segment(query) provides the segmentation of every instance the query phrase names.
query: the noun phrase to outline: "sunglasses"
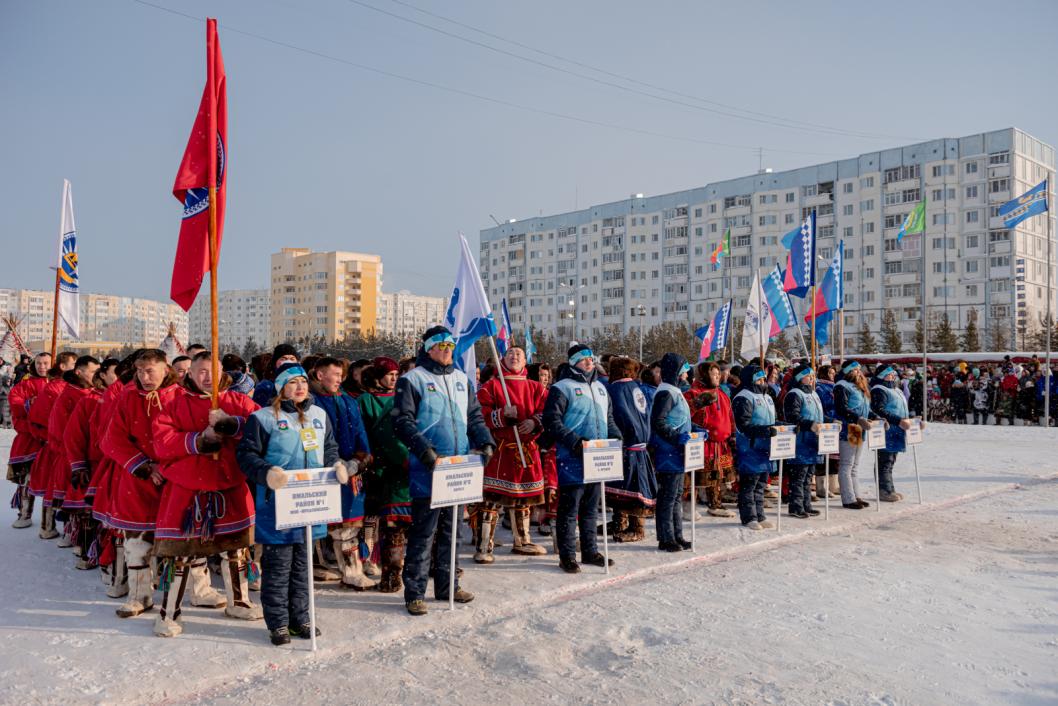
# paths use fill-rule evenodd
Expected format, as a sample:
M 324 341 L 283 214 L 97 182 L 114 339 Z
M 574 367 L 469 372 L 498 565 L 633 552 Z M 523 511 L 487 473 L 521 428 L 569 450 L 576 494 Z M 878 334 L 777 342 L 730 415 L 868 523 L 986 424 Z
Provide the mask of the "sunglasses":
M 454 350 L 455 344 L 451 342 L 442 342 L 435 345 L 434 347 L 443 350 Z

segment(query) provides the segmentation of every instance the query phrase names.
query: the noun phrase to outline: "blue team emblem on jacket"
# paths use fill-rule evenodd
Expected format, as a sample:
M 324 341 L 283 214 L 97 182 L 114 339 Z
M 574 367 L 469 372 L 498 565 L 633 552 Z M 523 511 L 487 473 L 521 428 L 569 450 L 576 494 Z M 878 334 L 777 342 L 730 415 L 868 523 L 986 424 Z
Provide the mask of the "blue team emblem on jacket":
M 460 381 L 458 381 L 455 386 L 457 391 L 462 392 L 466 392 L 464 384 Z
M 433 383 L 427 383 L 426 388 L 427 392 L 437 392 L 437 388 L 435 384 Z
M 318 418 L 314 418 L 316 419 L 313 419 L 313 427 L 317 429 L 323 429 L 324 427 L 322 420 Z
M 279 419 L 277 422 L 277 428 L 282 431 L 285 431 L 289 429 L 289 424 L 287 420 L 283 419 Z

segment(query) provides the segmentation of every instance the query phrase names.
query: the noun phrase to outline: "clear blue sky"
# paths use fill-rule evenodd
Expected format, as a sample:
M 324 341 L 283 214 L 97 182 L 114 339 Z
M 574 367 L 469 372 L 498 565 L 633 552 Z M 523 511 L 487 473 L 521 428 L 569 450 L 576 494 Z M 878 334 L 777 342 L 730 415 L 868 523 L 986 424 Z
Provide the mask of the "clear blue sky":
M 1058 2 L 662 2 L 537 0 L 531 3 L 405 0 L 235 1 L 149 0 L 192 17 L 218 16 L 229 85 L 229 207 L 221 267 L 221 288 L 267 287 L 269 254 L 284 245 L 378 253 L 384 258 L 386 288 L 447 295 L 455 273 L 457 230 L 472 239 L 496 218 L 524 218 L 627 197 L 631 192 L 658 194 L 755 172 L 761 145 L 766 167 L 791 168 L 930 138 L 1017 126 L 1054 145 L 1058 139 L 1053 73 Z M 129 0 L 7 2 L 0 3 L 0 127 L 5 138 L 0 153 L 0 287 L 49 288 L 57 235 L 62 178 L 72 179 L 85 290 L 166 299 L 181 210 L 170 190 L 204 83 L 204 24 Z M 278 45 L 244 33 L 522 106 L 686 139 L 678 140 L 573 121 L 411 83 Z M 369 9 L 367 5 L 541 62 L 633 89 L 623 90 L 501 54 Z M 700 99 L 789 120 L 814 123 L 870 136 L 801 130 L 714 113 L 731 111 Z M 415 6 L 503 38 L 497 39 L 416 11 Z M 633 92 L 660 93 L 659 87 L 670 102 Z M 504 39 L 559 56 L 552 58 Z

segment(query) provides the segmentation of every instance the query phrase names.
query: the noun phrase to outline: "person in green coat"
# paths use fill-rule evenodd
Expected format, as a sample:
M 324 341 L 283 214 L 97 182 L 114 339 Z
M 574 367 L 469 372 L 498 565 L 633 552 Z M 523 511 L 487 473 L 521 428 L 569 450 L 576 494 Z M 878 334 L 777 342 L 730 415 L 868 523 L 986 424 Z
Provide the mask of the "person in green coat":
M 398 363 L 387 357 L 378 357 L 362 372 L 361 377 L 365 391 L 358 400 L 374 458 L 374 462 L 365 479 L 367 513 L 378 516 L 381 535 L 381 580 L 377 590 L 384 593 L 393 593 L 402 590 L 401 572 L 403 568 L 407 528 L 411 523 L 411 502 L 409 490 L 408 449 L 395 435 L 391 415 L 398 372 Z

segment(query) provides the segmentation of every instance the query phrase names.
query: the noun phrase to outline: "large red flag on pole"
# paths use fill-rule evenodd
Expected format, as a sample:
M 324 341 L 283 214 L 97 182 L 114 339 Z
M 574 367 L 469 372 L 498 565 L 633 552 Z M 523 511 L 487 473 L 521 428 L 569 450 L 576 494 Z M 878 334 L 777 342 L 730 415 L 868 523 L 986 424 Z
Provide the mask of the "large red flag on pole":
M 215 19 L 207 19 L 207 81 L 190 137 L 174 183 L 173 194 L 184 206 L 171 286 L 171 299 L 186 310 L 190 309 L 198 293 L 206 272 L 211 271 L 218 260 L 223 228 L 226 190 L 226 147 L 227 143 L 226 80 Z M 215 218 L 215 244 L 211 242 L 210 221 Z

